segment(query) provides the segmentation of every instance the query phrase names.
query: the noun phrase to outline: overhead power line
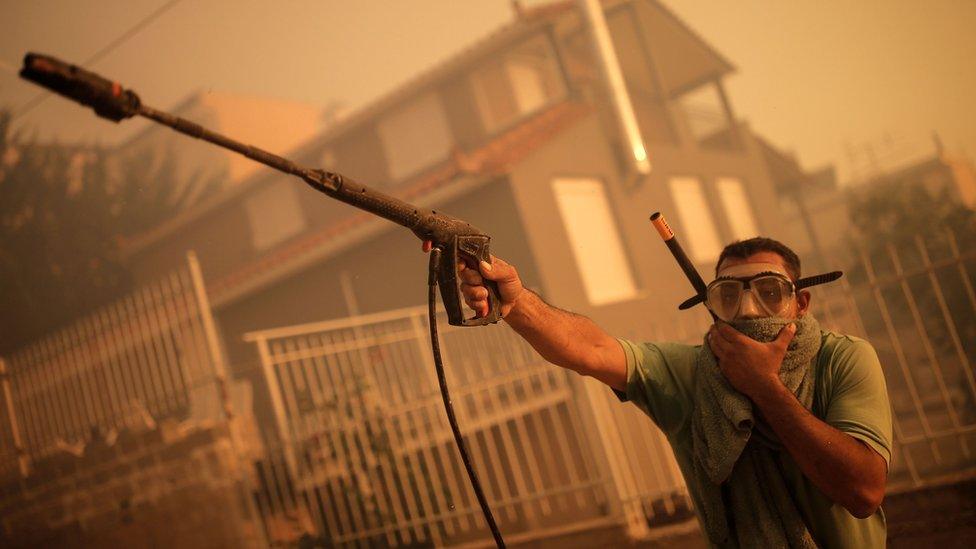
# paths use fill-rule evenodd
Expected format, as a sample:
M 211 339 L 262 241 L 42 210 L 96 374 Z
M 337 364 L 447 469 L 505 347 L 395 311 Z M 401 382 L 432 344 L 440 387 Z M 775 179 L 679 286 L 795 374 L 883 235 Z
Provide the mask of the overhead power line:
M 81 67 L 87 68 L 105 57 L 115 49 L 150 25 L 165 13 L 183 0 L 169 0 L 135 24 L 81 63 Z M 44 91 L 39 93 L 12 112 L 11 120 L 27 114 L 50 96 L 50 92 Z

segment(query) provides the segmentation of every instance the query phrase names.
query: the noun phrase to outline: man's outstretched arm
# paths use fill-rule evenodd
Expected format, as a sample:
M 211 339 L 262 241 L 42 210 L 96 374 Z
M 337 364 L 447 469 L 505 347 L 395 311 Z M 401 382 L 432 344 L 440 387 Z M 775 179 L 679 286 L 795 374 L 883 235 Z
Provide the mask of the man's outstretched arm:
M 501 300 L 501 312 L 503 319 L 545 359 L 554 364 L 594 378 L 620 391 L 626 391 L 626 360 L 623 350 L 618 342 L 586 317 L 556 308 L 546 303 L 535 293 L 523 287 L 516 269 L 504 261 L 493 257 L 493 264 L 482 263 L 479 271 L 467 268 L 462 264 L 458 266 L 462 282 L 462 292 L 468 305 L 480 315 L 487 314 L 487 291 L 483 284 L 484 277 L 497 283 Z

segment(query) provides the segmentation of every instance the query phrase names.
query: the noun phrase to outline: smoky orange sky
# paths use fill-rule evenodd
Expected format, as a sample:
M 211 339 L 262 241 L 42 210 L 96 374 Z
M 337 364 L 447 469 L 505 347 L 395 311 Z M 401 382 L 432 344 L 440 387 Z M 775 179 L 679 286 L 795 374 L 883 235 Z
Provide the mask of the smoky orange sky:
M 736 113 L 773 142 L 796 153 L 807 168 L 834 163 L 845 180 L 857 175 L 870 154 L 886 162 L 933 150 L 932 132 L 938 133 L 949 152 L 971 156 L 976 152 L 976 3 L 970 0 L 742 1 L 663 0 L 666 5 L 738 67 L 727 83 Z M 355 109 L 481 38 L 514 17 L 509 0 L 312 1 L 183 0 L 90 68 L 135 90 L 151 106 L 168 109 L 197 89 L 302 101 L 322 106 L 338 102 Z M 163 4 L 164 0 L 32 1 L 0 0 L 0 105 L 18 110 L 40 91 L 15 75 L 25 51 L 45 52 L 79 64 Z M 40 138 L 116 144 L 148 123 L 134 120 L 116 126 L 60 98 L 52 96 L 14 122 L 16 127 L 32 131 Z M 547 3 L 526 0 L 528 6 Z

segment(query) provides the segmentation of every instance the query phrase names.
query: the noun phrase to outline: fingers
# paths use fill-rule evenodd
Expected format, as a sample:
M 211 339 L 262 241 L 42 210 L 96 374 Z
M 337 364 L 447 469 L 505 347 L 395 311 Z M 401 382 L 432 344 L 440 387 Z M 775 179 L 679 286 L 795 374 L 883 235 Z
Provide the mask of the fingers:
M 479 266 L 482 276 L 487 279 L 498 282 L 504 282 L 517 279 L 517 272 L 512 266 L 503 260 L 491 255 L 491 263 L 481 261 Z
M 490 262 L 482 261 L 478 262 L 477 268 L 462 261 L 457 262 L 456 270 L 460 284 L 462 296 L 466 304 L 480 316 L 487 316 L 489 309 L 489 291 L 485 286 L 485 280 L 496 282 L 498 286 L 500 302 L 500 313 L 504 315 L 513 308 L 516 300 L 524 289 L 515 267 L 490 254 Z M 425 239 L 422 243 L 422 252 L 429 253 L 433 248 L 433 242 Z
M 489 306 L 488 300 L 489 294 L 488 290 L 484 286 L 484 279 L 478 269 L 474 269 L 467 266 L 463 261 L 458 261 L 457 269 L 461 283 L 461 292 L 466 304 L 480 317 L 486 316 L 488 312 Z M 485 262 L 481 262 L 480 267 L 484 270 Z
M 713 325 L 708 332 L 708 342 L 709 346 L 715 355 L 719 357 L 724 356 L 729 351 L 733 344 L 723 337 L 719 332 L 718 325 Z
M 790 323 L 782 329 L 773 342 L 779 345 L 782 349 L 786 349 L 796 333 L 796 323 Z
M 714 354 L 720 358 L 725 355 L 730 355 L 742 350 L 758 345 L 756 341 L 741 333 L 725 323 L 721 322 L 712 325 L 708 332 L 707 341 Z M 781 352 L 785 353 L 796 332 L 796 326 L 794 322 L 783 327 L 775 339 L 768 344 L 777 348 Z
M 488 300 L 488 290 L 484 286 L 478 285 L 473 285 L 462 283 L 461 290 L 464 296 L 467 301 L 471 301 Z
M 466 284 L 474 286 L 482 285 L 484 280 L 477 270 L 463 268 L 459 266 L 458 271 L 462 284 Z
M 505 314 L 512 309 L 517 298 L 524 289 L 515 267 L 494 256 L 490 256 L 491 262 L 480 261 L 476 269 L 472 265 L 459 262 L 457 266 L 458 279 L 461 283 L 461 288 L 466 304 L 481 316 L 487 315 L 489 308 L 489 291 L 486 287 L 486 281 L 491 281 L 497 283 L 500 310 L 500 314 Z
M 466 284 L 461 284 L 461 293 L 464 297 L 464 302 L 474 311 L 480 316 L 485 316 L 488 312 L 488 290 L 483 286 L 470 286 Z
M 469 284 L 462 281 L 461 288 L 462 296 L 466 304 L 480 316 L 486 316 L 488 309 L 488 291 L 484 286 Z
M 713 326 L 718 337 L 729 343 L 744 343 L 744 340 L 749 340 L 748 336 L 741 333 L 730 325 L 724 322 L 716 322 Z

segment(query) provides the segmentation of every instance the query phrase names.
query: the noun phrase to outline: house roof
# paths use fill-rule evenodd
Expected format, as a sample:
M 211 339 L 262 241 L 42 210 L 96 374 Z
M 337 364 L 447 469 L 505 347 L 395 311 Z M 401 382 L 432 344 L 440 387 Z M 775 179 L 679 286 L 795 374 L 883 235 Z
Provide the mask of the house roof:
M 565 100 L 539 112 L 494 138 L 477 149 L 466 153 L 456 150 L 449 158 L 400 186 L 394 196 L 408 202 L 457 195 L 506 173 L 524 158 L 593 111 L 593 107 L 576 101 Z M 231 273 L 208 283 L 208 290 L 213 306 L 221 306 L 276 280 L 298 271 L 314 262 L 320 261 L 377 232 L 393 226 L 387 221 L 365 212 L 359 212 L 323 228 L 305 233 L 257 258 Z
M 683 47 L 676 47 L 674 51 L 662 53 L 678 53 L 677 57 L 662 56 L 657 62 L 662 65 L 666 62 L 684 66 L 690 65 L 692 61 L 703 64 L 698 67 L 705 70 L 691 78 L 687 78 L 666 82 L 669 91 L 672 96 L 677 96 L 709 80 L 715 79 L 735 71 L 735 66 L 696 31 L 661 2 L 657 0 L 648 0 L 648 4 L 671 23 L 681 36 L 680 43 Z M 670 72 L 667 66 L 660 66 L 661 72 Z

